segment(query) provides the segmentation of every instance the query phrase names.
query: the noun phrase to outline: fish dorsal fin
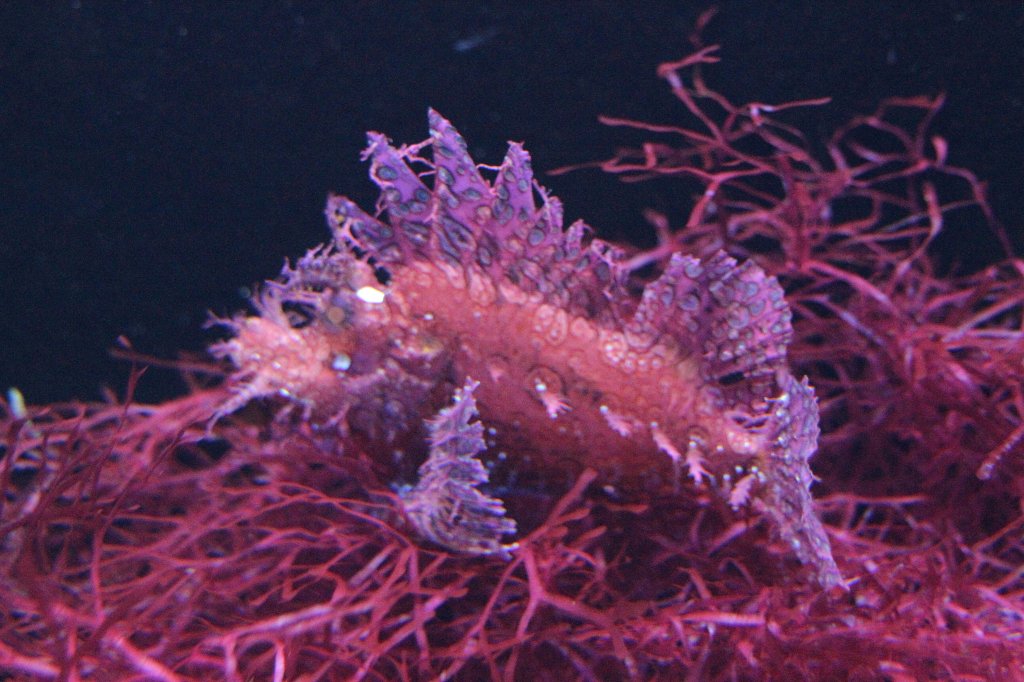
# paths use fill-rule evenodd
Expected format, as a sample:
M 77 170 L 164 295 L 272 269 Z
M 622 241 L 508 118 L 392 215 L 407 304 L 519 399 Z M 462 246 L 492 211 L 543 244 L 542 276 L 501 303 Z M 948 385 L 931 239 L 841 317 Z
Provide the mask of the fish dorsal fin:
M 468 153 L 464 139 L 450 123 L 434 110 L 429 110 L 430 139 L 415 145 L 395 147 L 380 133 L 370 133 L 364 159 L 371 161 L 370 177 L 381 189 L 377 216 L 368 215 L 346 197 L 331 196 L 325 213 L 339 245 L 365 253 L 384 266 L 421 260 L 459 268 L 469 277 L 482 272 L 496 282 L 508 281 L 528 294 L 540 293 L 544 300 L 577 315 L 608 322 L 621 318 L 621 311 L 614 310 L 615 302 L 630 299 L 625 284 L 629 276 L 624 250 L 592 237 L 592 230 L 581 220 L 564 229 L 562 203 L 534 181 L 529 155 L 520 144 L 512 141 L 493 181 L 488 181 Z M 430 146 L 432 162 L 420 156 L 421 151 Z M 413 170 L 414 163 L 433 167 L 420 172 Z
M 792 335 L 790 310 L 777 281 L 750 260 L 740 263 L 720 250 L 704 262 L 691 256 L 679 254 L 673 255 L 661 276 L 646 286 L 638 308 L 626 328 L 635 336 L 654 338 L 667 333 L 683 348 L 702 357 L 701 369 L 702 379 L 717 390 L 726 408 L 757 405 L 776 390 L 776 374 L 786 370 L 786 347 Z

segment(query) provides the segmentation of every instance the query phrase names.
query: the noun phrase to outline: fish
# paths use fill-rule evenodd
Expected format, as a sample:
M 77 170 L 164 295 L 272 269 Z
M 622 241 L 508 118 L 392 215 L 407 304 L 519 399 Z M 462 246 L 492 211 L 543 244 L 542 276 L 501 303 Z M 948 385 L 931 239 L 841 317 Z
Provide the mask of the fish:
M 714 492 L 738 511 L 746 508 L 764 517 L 824 589 L 843 583 L 809 490 L 815 478 L 809 466 L 819 435 L 817 401 L 809 381 L 792 376 L 787 359 L 792 314 L 781 285 L 751 260 L 740 262 L 721 251 L 704 260 L 675 252 L 654 276 L 637 271 L 629 249 L 600 239 L 581 219 L 564 228 L 562 203 L 534 179 L 530 156 L 521 143 L 511 142 L 499 167 L 480 166 L 470 157 L 465 140 L 447 119 L 430 109 L 428 140 L 398 147 L 382 133 L 370 132 L 363 157 L 381 194 L 372 213 L 342 195 L 329 195 L 325 212 L 332 240 L 311 250 L 253 295 L 253 313 L 222 320 L 231 337 L 210 347 L 212 353 L 231 362 L 230 395 L 217 411 L 220 419 L 256 399 L 278 399 L 323 430 L 333 430 L 383 457 L 424 436 L 431 444 L 417 484 L 405 491 L 408 515 L 422 537 L 455 551 L 483 555 L 515 549 L 500 538 L 516 531 L 499 500 L 478 490 L 488 477 L 476 458 L 492 443 L 516 470 L 549 480 L 570 479 L 591 468 L 607 486 L 632 499 Z

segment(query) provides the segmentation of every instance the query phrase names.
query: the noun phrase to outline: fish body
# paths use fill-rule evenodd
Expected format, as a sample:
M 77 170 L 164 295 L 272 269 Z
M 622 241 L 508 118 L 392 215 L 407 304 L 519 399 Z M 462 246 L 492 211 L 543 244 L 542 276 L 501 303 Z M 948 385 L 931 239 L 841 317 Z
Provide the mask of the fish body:
M 673 255 L 655 280 L 640 281 L 624 250 L 594 237 L 582 221 L 563 228 L 561 204 L 534 181 L 527 152 L 515 142 L 490 182 L 467 152 L 464 140 L 445 118 L 429 112 L 430 139 L 417 145 L 395 147 L 381 134 L 371 132 L 365 157 L 382 192 L 374 215 L 342 196 L 329 197 L 326 214 L 334 240 L 311 252 L 264 289 L 253 303 L 258 314 L 229 321 L 234 337 L 212 348 L 237 366 L 224 415 L 257 397 L 278 395 L 301 407 L 312 420 L 382 450 L 406 439 L 425 436 L 422 423 L 454 399 L 468 399 L 498 446 L 517 468 L 570 478 L 589 467 L 626 495 L 647 495 L 710 486 L 736 507 L 750 504 L 765 515 L 825 587 L 841 582 L 824 531 L 812 508 L 808 460 L 816 448 L 819 416 L 812 388 L 790 374 L 785 354 L 791 335 L 790 312 L 780 285 L 750 261 L 741 264 L 722 252 L 703 262 L 684 254 Z M 469 463 L 442 448 L 433 428 L 430 478 L 436 482 L 445 462 Z M 449 524 L 442 533 L 423 532 L 444 544 L 458 544 L 459 529 Z M 464 531 L 465 547 L 498 547 Z M 444 500 L 462 499 L 445 487 Z

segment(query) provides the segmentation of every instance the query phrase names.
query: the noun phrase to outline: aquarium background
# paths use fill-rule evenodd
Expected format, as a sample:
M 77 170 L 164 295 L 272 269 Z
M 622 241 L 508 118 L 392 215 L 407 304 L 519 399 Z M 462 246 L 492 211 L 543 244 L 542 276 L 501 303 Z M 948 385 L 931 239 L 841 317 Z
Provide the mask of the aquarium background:
M 282 256 L 295 257 L 327 237 L 321 210 L 328 191 L 339 191 L 368 206 L 376 194 L 359 159 L 366 129 L 384 131 L 399 142 L 426 138 L 426 107 L 435 107 L 460 127 L 477 159 L 497 164 L 509 139 L 526 142 L 541 181 L 565 201 L 568 220 L 584 217 L 605 238 L 650 243 L 642 211 L 650 206 L 679 220 L 693 203 L 668 181 L 626 185 L 593 169 L 552 177 L 544 171 L 609 156 L 617 146 L 636 144 L 642 137 L 598 124 L 599 113 L 669 124 L 684 117 L 682 108 L 655 74 L 657 64 L 691 52 L 687 37 L 705 2 L 285 2 L 210 3 L 57 1 L 5 2 L 0 11 L 0 389 L 16 385 L 31 403 L 100 398 L 103 387 L 122 391 L 130 365 L 109 355 L 122 336 L 140 353 L 167 358 L 201 351 L 217 334 L 202 327 L 210 312 L 223 315 L 244 307 L 252 285 L 279 272 Z M 951 161 L 990 181 L 990 202 L 1020 252 L 1024 247 L 1024 69 L 1024 5 L 1019 0 L 978 2 L 771 2 L 738 0 L 719 3 L 720 12 L 704 32 L 706 41 L 722 44 L 723 63 L 709 76 L 711 84 L 737 101 L 777 102 L 832 95 L 833 103 L 784 117 L 822 138 L 853 113 L 868 113 L 885 96 L 947 93 L 947 103 L 933 129 L 950 141 Z M 975 212 L 951 217 L 940 246 L 964 266 L 975 269 L 1001 255 Z M 174 373 L 153 370 L 140 382 L 139 398 L 161 399 L 183 390 Z

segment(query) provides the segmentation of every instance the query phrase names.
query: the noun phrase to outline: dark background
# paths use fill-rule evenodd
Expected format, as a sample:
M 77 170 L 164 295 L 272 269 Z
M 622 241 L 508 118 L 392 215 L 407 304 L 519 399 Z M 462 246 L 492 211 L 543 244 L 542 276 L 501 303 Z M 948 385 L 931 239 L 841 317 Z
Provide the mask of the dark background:
M 546 178 L 543 170 L 603 157 L 637 137 L 597 124 L 598 113 L 663 122 L 680 121 L 681 109 L 655 74 L 657 63 L 688 54 L 687 34 L 706 3 L 657 1 L 631 2 L 173 2 L 68 0 L 57 2 L 23 0 L 0 5 L 0 390 L 17 385 L 32 403 L 99 396 L 101 385 L 122 390 L 128 366 L 107 354 L 120 334 L 129 337 L 138 350 L 166 357 L 203 348 L 214 336 L 201 328 L 209 310 L 222 314 L 244 307 L 244 287 L 276 274 L 284 259 L 326 239 L 321 211 L 327 191 L 342 191 L 369 208 L 375 195 L 358 159 L 368 128 L 409 143 L 426 137 L 425 109 L 433 105 L 460 127 L 478 161 L 497 163 L 508 139 L 525 141 L 543 182 L 565 201 L 567 220 L 581 217 L 613 239 L 646 230 L 640 211 L 646 206 L 685 211 L 685 199 L 669 184 L 624 185 L 593 170 Z M 709 80 L 735 100 L 783 101 L 831 94 L 832 105 L 798 115 L 802 126 L 820 138 L 848 115 L 868 112 L 885 96 L 948 93 L 935 130 L 951 141 L 951 159 L 990 181 L 992 204 L 1023 251 L 1024 203 L 1020 169 L 1024 158 L 1024 3 L 1019 0 L 865 2 L 726 0 L 704 37 L 722 44 L 723 61 Z M 984 229 L 972 224 L 952 227 L 975 258 L 987 247 Z M 157 398 L 179 387 L 168 374 L 154 373 L 143 381 L 142 397 Z

